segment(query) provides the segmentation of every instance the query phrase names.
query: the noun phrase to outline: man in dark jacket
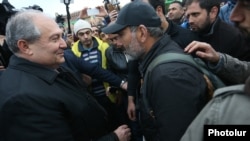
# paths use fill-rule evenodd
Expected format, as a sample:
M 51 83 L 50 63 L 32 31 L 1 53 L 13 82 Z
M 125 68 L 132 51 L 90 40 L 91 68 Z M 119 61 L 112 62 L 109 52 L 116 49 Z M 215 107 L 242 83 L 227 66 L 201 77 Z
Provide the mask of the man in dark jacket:
M 197 116 L 190 125 L 183 136 L 181 141 L 195 141 L 212 140 L 216 140 L 216 138 L 220 138 L 220 140 L 224 140 L 230 138 L 227 136 L 214 136 L 214 134 L 208 137 L 208 129 L 219 129 L 219 131 L 224 131 L 234 129 L 239 133 L 239 131 L 246 131 L 246 135 L 239 136 L 233 135 L 229 137 L 235 140 L 249 140 L 249 126 L 245 126 L 246 128 L 243 126 L 239 127 L 239 125 L 250 125 L 250 116 L 249 112 L 250 104 L 250 95 L 249 91 L 250 81 L 250 62 L 241 61 L 226 54 L 222 54 L 217 52 L 210 46 L 199 43 L 199 44 L 187 47 L 187 51 L 195 51 L 198 49 L 197 55 L 213 63 L 218 63 L 218 61 L 223 64 L 217 67 L 220 74 L 219 76 L 224 73 L 224 76 L 229 78 L 232 81 L 240 84 L 222 88 L 215 91 L 214 96 L 210 101 Z M 244 32 L 248 39 L 250 39 L 250 0 L 236 0 L 236 4 L 231 14 L 230 19 L 233 22 Z M 218 125 L 211 128 L 208 127 L 210 125 Z M 241 85 L 244 81 L 246 85 Z M 208 128 L 203 128 L 206 124 Z M 223 125 L 231 125 L 229 126 L 220 126 Z
M 186 0 L 186 6 L 187 10 L 186 11 L 187 19 L 188 19 L 191 30 L 199 34 L 200 40 L 201 41 L 208 43 L 217 51 L 228 54 L 241 60 L 249 61 L 250 59 L 250 49 L 246 44 L 244 37 L 240 31 L 235 27 L 224 22 L 220 19 L 218 15 L 220 10 L 220 1 L 218 0 Z
M 141 124 L 143 128 L 143 134 L 147 141 L 164 141 L 168 140 L 175 141 L 179 141 L 188 126 L 205 104 L 206 84 L 202 74 L 197 71 L 196 69 L 189 65 L 178 62 L 174 62 L 172 63 L 167 63 L 161 64 L 154 68 L 146 82 L 142 83 L 142 89 L 141 94 L 146 96 L 147 103 L 143 100 L 140 106 L 141 116 Z M 175 42 L 170 39 L 168 35 L 163 35 L 160 18 L 156 14 L 154 9 L 149 4 L 139 1 L 135 1 L 124 6 L 121 10 L 115 23 L 111 24 L 102 30 L 106 33 L 118 33 L 120 41 L 122 41 L 127 53 L 135 59 L 140 59 L 140 71 L 143 77 L 149 65 L 158 55 L 168 52 L 174 52 L 183 53 L 183 51 Z M 144 108 L 149 104 L 153 111 L 153 115 L 147 112 L 148 108 Z
M 156 13 L 160 18 L 162 23 L 161 22 L 161 26 L 163 29 L 165 34 L 169 35 L 173 41 L 174 40 L 183 50 L 187 45 L 193 41 L 199 41 L 199 38 L 196 33 L 193 32 L 187 29 L 183 28 L 172 21 L 167 19 L 166 20 L 165 14 L 166 16 L 165 5 L 165 0 L 139 0 L 149 4 L 154 8 Z M 131 102 L 133 101 L 137 101 L 136 94 L 137 92 L 138 94 L 138 87 L 140 87 L 140 81 L 141 77 L 139 73 L 138 66 L 138 60 L 130 60 L 128 64 L 128 83 L 128 92 L 130 104 L 129 103 L 128 110 L 129 116 L 131 120 L 135 120 L 136 118 L 135 108 L 136 106 Z
M 62 140 L 87 141 L 99 140 L 108 141 L 129 140 L 130 136 L 130 129 L 125 125 L 120 126 L 113 133 L 107 133 L 107 116 L 106 112 L 87 91 L 82 82 L 69 71 L 63 67 L 59 67 L 64 61 L 64 51 L 66 44 L 62 37 L 62 31 L 58 26 L 55 21 L 38 11 L 32 11 L 28 10 L 18 13 L 10 19 L 6 27 L 6 40 L 9 47 L 13 53 L 8 66 L 1 76 L 0 83 L 0 140 L 7 141 L 58 141 Z

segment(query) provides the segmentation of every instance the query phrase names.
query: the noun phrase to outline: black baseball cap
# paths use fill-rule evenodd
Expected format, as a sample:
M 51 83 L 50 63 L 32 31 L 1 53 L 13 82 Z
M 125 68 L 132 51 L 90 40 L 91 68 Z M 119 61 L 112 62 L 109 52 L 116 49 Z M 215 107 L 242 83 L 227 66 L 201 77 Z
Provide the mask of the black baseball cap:
M 110 24 L 106 27 L 102 29 L 103 32 L 107 34 L 111 34 L 116 33 L 121 30 L 128 26 L 135 26 L 144 25 L 148 27 L 160 27 L 161 25 L 161 21 L 157 14 L 156 14 L 155 10 L 152 6 L 147 3 L 139 1 L 134 1 L 136 2 L 131 2 L 127 4 L 121 9 L 115 22 Z

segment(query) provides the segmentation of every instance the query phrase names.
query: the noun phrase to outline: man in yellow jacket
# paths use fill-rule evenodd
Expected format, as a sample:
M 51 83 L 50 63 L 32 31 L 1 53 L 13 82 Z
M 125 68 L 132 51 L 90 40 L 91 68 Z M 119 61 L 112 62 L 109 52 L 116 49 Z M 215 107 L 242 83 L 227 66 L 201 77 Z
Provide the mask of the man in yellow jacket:
M 71 49 L 76 56 L 81 58 L 90 63 L 92 63 L 100 66 L 105 69 L 107 68 L 107 62 L 105 54 L 106 50 L 109 46 L 110 45 L 105 42 L 104 42 L 98 38 L 93 36 L 92 35 L 91 25 L 88 21 L 80 19 L 74 24 L 74 33 L 79 40 L 74 43 Z M 109 95 L 109 97 L 106 96 L 106 91 L 105 89 L 108 85 L 108 83 L 95 79 L 91 79 L 90 89 L 90 92 L 97 100 L 106 110 L 110 116 L 112 116 L 115 110 L 114 99 L 115 99 L 113 95 Z M 113 122 L 110 124 L 113 124 L 114 120 L 110 121 Z M 112 130 L 116 127 L 111 127 Z

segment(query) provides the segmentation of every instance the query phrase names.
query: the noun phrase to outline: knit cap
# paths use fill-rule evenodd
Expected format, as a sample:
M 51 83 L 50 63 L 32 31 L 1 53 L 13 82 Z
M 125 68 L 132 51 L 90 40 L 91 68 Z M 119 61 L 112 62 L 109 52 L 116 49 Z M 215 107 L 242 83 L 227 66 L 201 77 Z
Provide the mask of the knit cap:
M 79 20 L 78 19 L 74 25 L 74 32 L 76 35 L 78 31 L 84 29 L 90 29 L 91 31 L 91 24 L 87 21 L 80 19 Z

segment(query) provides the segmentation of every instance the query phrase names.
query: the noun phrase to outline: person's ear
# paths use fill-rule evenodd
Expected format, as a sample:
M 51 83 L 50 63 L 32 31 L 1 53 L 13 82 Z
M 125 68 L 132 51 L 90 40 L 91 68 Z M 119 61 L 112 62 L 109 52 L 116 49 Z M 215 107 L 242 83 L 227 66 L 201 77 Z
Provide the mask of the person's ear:
M 148 34 L 147 29 L 144 25 L 139 25 L 137 30 L 138 32 L 137 33 L 137 37 L 138 41 L 140 41 L 142 43 L 146 41 L 147 39 Z
M 215 6 L 214 5 L 211 9 L 211 10 L 209 14 L 211 19 L 216 19 L 217 15 L 218 15 L 219 9 Z
M 19 51 L 25 54 L 32 54 L 32 52 L 30 48 L 29 47 L 29 43 L 28 45 L 27 41 L 23 40 L 18 40 L 17 45 L 19 49 Z

